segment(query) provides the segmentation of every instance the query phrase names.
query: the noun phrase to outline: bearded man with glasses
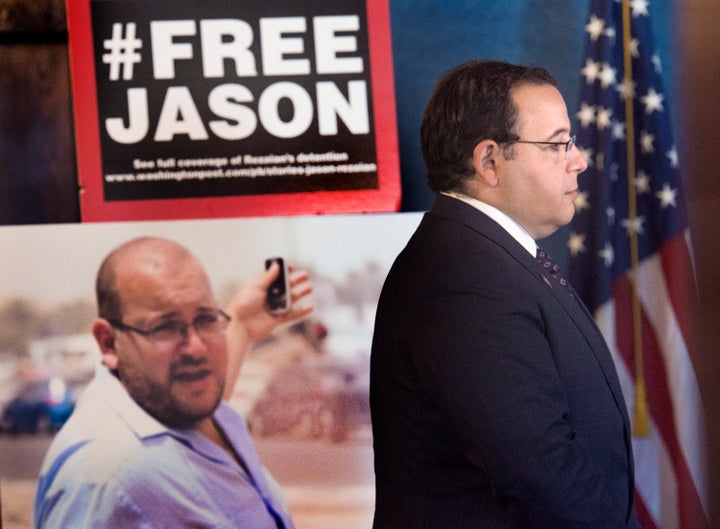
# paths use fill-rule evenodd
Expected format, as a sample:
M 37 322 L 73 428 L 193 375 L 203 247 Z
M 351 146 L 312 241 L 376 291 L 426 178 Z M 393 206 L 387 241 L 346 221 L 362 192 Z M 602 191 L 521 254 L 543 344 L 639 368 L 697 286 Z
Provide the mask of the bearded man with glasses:
M 222 400 L 231 394 L 246 348 L 280 324 L 302 318 L 313 308 L 294 304 L 290 312 L 280 317 L 271 316 L 264 307 L 265 290 L 280 272 L 276 264 L 236 294 L 226 312 L 219 308 L 202 265 L 187 249 L 169 240 L 148 237 L 129 241 L 111 252 L 104 260 L 97 275 L 96 288 L 99 316 L 91 328 L 101 351 L 103 365 L 84 392 L 71 418 L 53 441 L 42 466 L 35 507 L 36 528 L 83 528 L 96 527 L 149 528 L 248 527 L 268 529 L 293 529 L 293 524 L 276 487 L 261 465 L 242 417 Z M 306 273 L 298 271 L 291 275 L 291 293 L 293 302 L 303 298 L 312 290 Z

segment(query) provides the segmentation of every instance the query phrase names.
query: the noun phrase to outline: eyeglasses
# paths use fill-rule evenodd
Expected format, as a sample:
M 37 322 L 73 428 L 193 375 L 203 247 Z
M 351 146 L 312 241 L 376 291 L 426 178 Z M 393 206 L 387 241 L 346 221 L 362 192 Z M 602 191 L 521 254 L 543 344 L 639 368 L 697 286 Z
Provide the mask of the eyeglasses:
M 120 331 L 131 331 L 146 337 L 149 341 L 160 344 L 178 343 L 188 337 L 188 329 L 191 324 L 198 336 L 202 339 L 214 338 L 226 330 L 232 318 L 223 311 L 218 309 L 217 311 L 207 312 L 197 315 L 190 324 L 179 320 L 168 320 L 152 328 L 147 330 L 128 325 L 118 320 L 108 320 L 111 325 Z
M 509 144 L 518 143 L 522 143 L 538 145 L 545 145 L 552 146 L 552 150 L 558 152 L 560 151 L 560 146 L 564 146 L 565 159 L 567 158 L 567 154 L 571 151 L 576 141 L 576 136 L 574 135 L 566 142 L 560 142 L 538 141 L 512 140 L 505 143 Z

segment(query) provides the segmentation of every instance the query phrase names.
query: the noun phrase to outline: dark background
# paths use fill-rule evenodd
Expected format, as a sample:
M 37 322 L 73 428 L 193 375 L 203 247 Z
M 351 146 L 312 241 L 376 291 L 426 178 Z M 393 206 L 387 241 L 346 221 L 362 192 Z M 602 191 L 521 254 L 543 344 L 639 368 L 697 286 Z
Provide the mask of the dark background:
M 137 23 L 137 39 L 150 43 L 150 22 L 155 20 L 241 18 L 251 26 L 255 38 L 249 49 L 256 58 L 256 68 L 261 71 L 260 18 L 268 16 L 302 16 L 306 19 L 305 52 L 301 55 L 310 62 L 311 73 L 282 78 L 261 75 L 237 77 L 235 65 L 225 60 L 225 78 L 207 78 L 203 77 L 199 27 L 194 36 L 178 39 L 193 45 L 195 53 L 192 60 L 177 61 L 173 79 L 154 79 L 150 47 L 148 43 L 141 51 L 146 60 L 134 65 L 132 80 L 110 80 L 107 66 L 101 65 L 96 70 L 97 94 L 100 124 L 109 118 L 127 116 L 127 89 L 146 88 L 150 130 L 142 140 L 127 145 L 113 140 L 101 124 L 100 131 L 103 174 L 134 173 L 132 159 L 150 160 L 174 158 L 180 154 L 188 158 L 225 157 L 229 159 L 240 154 L 270 154 L 337 151 L 349 154 L 349 163 L 377 163 L 375 132 L 354 135 L 339 118 L 337 134 L 322 136 L 318 131 L 316 83 L 331 80 L 347 96 L 347 82 L 364 80 L 367 89 L 369 121 L 374 122 L 365 0 L 327 1 L 278 7 L 263 0 L 238 2 L 234 0 L 216 1 L 209 5 L 201 0 L 185 0 L 180 8 L 170 11 L 166 5 L 144 6 L 145 0 L 116 0 L 92 3 L 91 10 L 95 57 L 102 57 L 105 52 L 103 44 L 112 34 L 114 23 Z M 346 190 L 373 189 L 378 188 L 378 176 L 375 172 L 347 173 L 340 178 L 335 175 L 314 175 L 296 179 L 283 176 L 173 181 L 105 183 L 104 200 L 126 200 L 223 196 Z M 359 73 L 325 75 L 317 73 L 314 59 L 315 45 L 312 35 L 313 17 L 332 14 L 358 15 L 360 30 L 355 33 L 358 49 L 351 55 L 364 58 L 365 70 Z M 313 120 L 307 131 L 300 136 L 288 138 L 277 137 L 263 127 L 257 106 L 257 100 L 265 89 L 281 80 L 286 80 L 302 88 L 312 100 Z M 257 99 L 247 105 L 258 117 L 256 128 L 247 140 L 235 141 L 218 138 L 207 124 L 217 118 L 209 108 L 208 95 L 214 88 L 229 83 L 245 86 Z M 193 101 L 208 133 L 208 140 L 196 141 L 182 134 L 169 141 L 155 141 L 153 136 L 168 88 L 190 86 Z M 281 106 L 279 112 L 290 111 L 291 105 Z
M 402 186 L 402 211 L 427 210 L 431 201 L 418 144 L 418 132 L 422 111 L 439 73 L 469 58 L 494 58 L 546 66 L 558 79 L 572 117 L 577 106 L 588 0 L 390 0 Z M 0 0 L 0 225 L 55 223 L 80 222 L 64 7 L 62 0 Z M 720 422 L 713 417 L 720 401 L 720 357 L 717 344 L 717 323 L 720 319 L 720 268 L 715 263 L 720 234 L 720 186 L 716 172 L 720 140 L 717 130 L 719 116 L 720 52 L 716 32 L 720 29 L 720 0 L 655 0 L 650 3 L 654 33 L 665 72 L 665 81 L 687 185 L 697 275 L 703 304 L 697 324 L 701 343 L 698 373 L 707 415 L 712 518 L 720 520 Z M 559 231 L 546 246 L 564 261 L 566 231 Z M 2 274 L 2 254 L 13 249 L 0 248 L 0 270 Z

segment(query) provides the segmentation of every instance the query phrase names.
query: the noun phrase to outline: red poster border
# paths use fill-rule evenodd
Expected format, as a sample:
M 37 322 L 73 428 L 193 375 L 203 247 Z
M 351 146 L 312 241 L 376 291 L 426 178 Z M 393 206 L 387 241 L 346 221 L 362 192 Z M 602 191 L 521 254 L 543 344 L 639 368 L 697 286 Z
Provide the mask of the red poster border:
M 366 0 L 377 157 L 379 188 L 370 190 L 331 191 L 197 198 L 108 201 L 104 199 L 102 167 L 90 9 L 90 0 L 67 0 L 70 60 L 75 118 L 75 134 L 80 191 L 81 219 L 85 222 L 267 216 L 393 212 L 399 209 L 401 193 L 389 8 L 388 0 Z

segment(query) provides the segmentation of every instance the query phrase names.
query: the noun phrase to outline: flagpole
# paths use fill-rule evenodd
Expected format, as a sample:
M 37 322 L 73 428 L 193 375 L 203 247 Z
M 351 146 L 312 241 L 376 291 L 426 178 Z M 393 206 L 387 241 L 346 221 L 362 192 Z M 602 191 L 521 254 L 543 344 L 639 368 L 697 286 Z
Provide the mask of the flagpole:
M 632 291 L 633 332 L 634 340 L 635 398 L 634 435 L 639 436 L 648 436 L 650 432 L 644 372 L 641 314 L 641 310 L 637 286 L 639 257 L 637 231 L 635 226 L 637 218 L 637 211 L 635 181 L 636 176 L 635 167 L 635 141 L 632 83 L 631 26 L 629 0 L 622 0 L 623 36 L 623 49 L 625 81 L 627 87 L 625 94 L 627 165 L 627 182 L 630 224 L 629 229 L 631 264 L 631 270 L 630 279 Z

